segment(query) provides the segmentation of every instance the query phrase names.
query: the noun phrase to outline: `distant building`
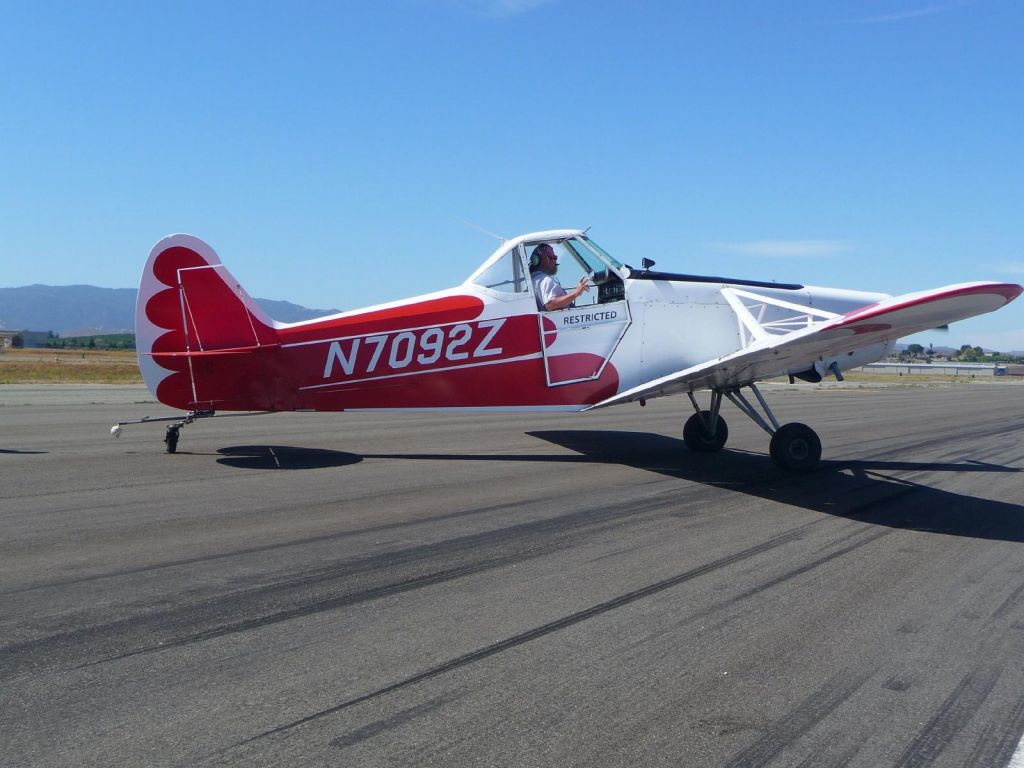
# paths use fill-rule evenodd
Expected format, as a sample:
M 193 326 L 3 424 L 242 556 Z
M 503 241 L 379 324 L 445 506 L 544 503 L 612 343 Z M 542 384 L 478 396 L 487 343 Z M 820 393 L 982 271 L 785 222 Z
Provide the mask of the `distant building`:
M 30 331 L 26 330 L 21 332 L 23 340 L 24 347 L 29 348 L 33 348 L 46 347 L 47 343 L 51 337 L 50 331 Z
M 1007 374 L 1007 366 L 1003 364 L 984 363 L 942 362 L 934 361 L 930 364 L 926 363 L 906 363 L 878 362 L 865 365 L 858 370 L 868 372 L 902 376 L 921 375 L 939 375 L 973 377 L 987 377 L 1003 375 Z
M 29 331 L 25 330 L 21 331 L 0 330 L 0 348 L 37 348 L 46 346 L 51 337 L 50 331 Z

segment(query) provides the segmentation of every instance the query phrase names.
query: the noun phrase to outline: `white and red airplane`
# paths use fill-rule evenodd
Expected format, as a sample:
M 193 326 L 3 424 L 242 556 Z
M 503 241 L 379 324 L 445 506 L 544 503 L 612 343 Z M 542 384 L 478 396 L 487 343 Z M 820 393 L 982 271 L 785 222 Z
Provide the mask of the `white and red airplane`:
M 166 450 L 175 452 L 181 426 L 224 411 L 475 410 L 514 411 L 584 411 L 676 393 L 687 393 L 695 411 L 683 428 L 684 443 L 695 452 L 720 451 L 729 433 L 719 410 L 724 396 L 771 435 L 770 456 L 780 467 L 796 470 L 813 469 L 821 455 L 821 442 L 813 430 L 799 422 L 779 425 L 755 383 L 779 375 L 813 381 L 883 358 L 898 338 L 1000 308 L 1024 291 L 1015 283 L 973 282 L 898 296 L 819 287 L 656 272 L 647 258 L 638 270 L 616 260 L 580 230 L 551 230 L 524 235 L 504 242 L 464 283 L 451 289 L 298 323 L 280 323 L 269 318 L 228 272 L 210 246 L 191 235 L 166 236 L 152 250 L 143 273 L 136 313 L 138 362 L 149 389 L 161 403 L 188 412 L 166 428 Z M 563 269 L 586 277 L 590 287 L 570 307 L 555 311 L 539 310 L 531 277 L 536 246 L 551 244 Z M 710 408 L 701 409 L 693 393 L 710 389 Z

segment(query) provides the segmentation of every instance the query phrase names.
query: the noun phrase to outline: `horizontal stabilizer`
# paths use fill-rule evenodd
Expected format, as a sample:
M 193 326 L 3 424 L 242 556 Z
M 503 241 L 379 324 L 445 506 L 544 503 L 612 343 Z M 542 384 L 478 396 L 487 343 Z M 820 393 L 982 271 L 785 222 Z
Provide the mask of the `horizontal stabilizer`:
M 220 357 L 239 355 L 243 355 L 277 349 L 281 347 L 280 343 L 210 350 L 155 352 L 140 352 L 139 354 L 150 356 L 158 362 L 162 359 L 189 358 Z
M 763 338 L 736 352 L 642 384 L 598 403 L 587 410 L 648 398 L 701 389 L 732 389 L 794 370 L 812 367 L 816 360 L 850 353 L 873 344 L 890 341 L 953 322 L 999 309 L 1020 295 L 1024 289 L 1016 284 L 981 282 L 955 285 L 893 297 L 786 334 Z

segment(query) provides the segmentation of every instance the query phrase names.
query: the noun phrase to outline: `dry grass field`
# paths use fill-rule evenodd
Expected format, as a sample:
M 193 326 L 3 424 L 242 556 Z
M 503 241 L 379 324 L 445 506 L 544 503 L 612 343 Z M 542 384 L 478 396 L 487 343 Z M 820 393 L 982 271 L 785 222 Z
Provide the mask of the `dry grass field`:
M 54 349 L 5 349 L 0 352 L 0 384 L 61 383 L 131 384 L 142 382 L 134 350 L 121 351 Z

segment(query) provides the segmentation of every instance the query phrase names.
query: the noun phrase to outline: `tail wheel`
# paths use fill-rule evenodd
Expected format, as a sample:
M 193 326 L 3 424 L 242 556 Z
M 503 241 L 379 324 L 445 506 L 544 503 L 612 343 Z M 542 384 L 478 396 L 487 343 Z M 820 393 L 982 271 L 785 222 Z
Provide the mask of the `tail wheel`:
M 710 434 L 706 426 L 711 420 L 711 412 L 706 410 L 692 414 L 685 423 L 683 433 L 684 442 L 691 451 L 698 452 L 715 452 L 721 450 L 728 438 L 728 428 L 724 418 L 718 416 L 714 435 Z
M 172 425 L 167 427 L 164 439 L 167 453 L 175 453 L 179 437 L 179 425 Z
M 771 440 L 770 447 L 770 455 L 773 461 L 781 468 L 793 471 L 810 471 L 818 465 L 821 454 L 821 442 L 815 431 L 803 423 L 787 423 L 776 430 Z

